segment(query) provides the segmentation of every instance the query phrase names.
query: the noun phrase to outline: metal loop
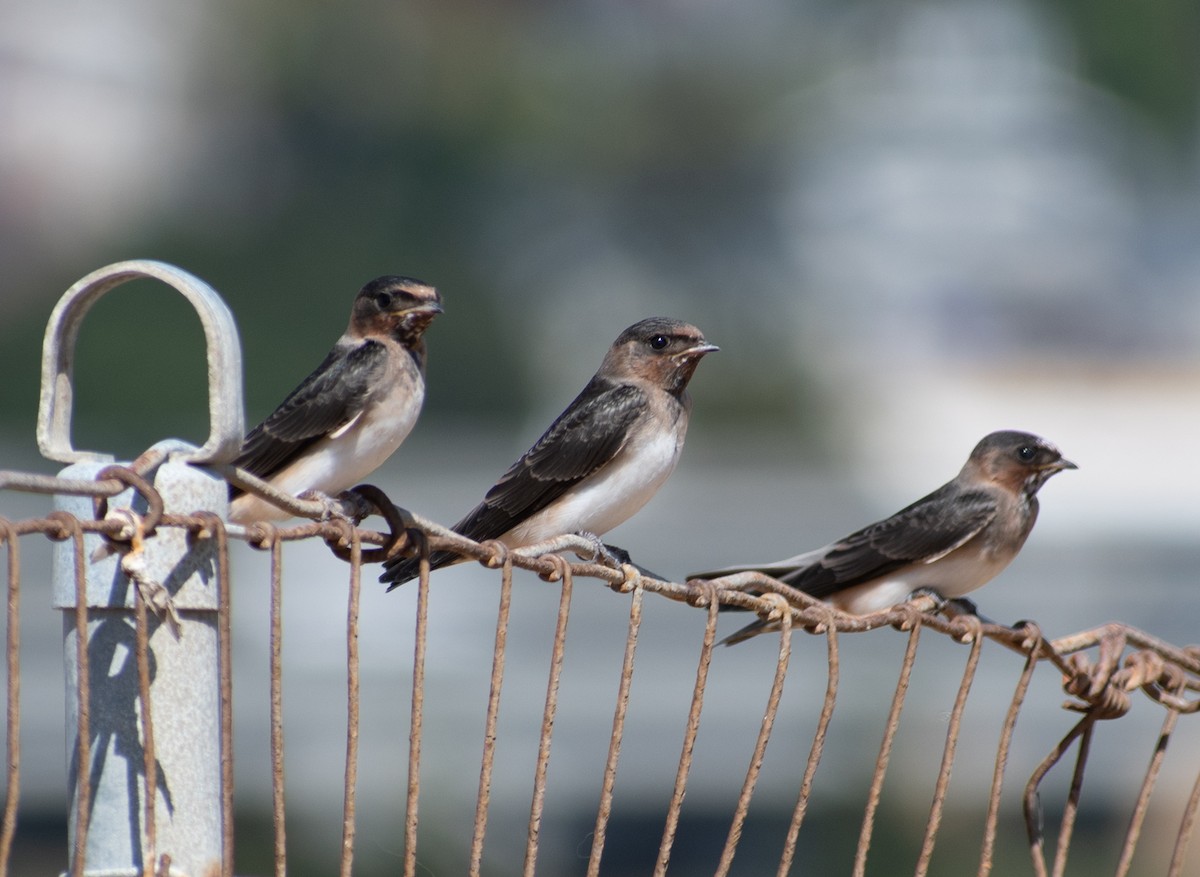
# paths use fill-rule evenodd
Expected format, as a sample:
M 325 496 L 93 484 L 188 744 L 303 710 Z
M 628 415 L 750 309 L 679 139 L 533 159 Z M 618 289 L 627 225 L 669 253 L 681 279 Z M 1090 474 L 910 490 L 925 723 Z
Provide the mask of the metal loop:
M 254 548 L 262 550 L 271 550 L 279 540 L 278 526 L 270 522 L 255 522 L 245 527 L 247 544 Z
M 643 579 L 641 572 L 637 567 L 630 563 L 624 563 L 620 565 L 620 571 L 623 573 L 624 577 L 621 581 L 609 583 L 609 587 L 615 592 L 625 594 L 631 593 L 635 588 L 640 587 Z
M 350 550 L 354 539 L 355 527 L 351 521 L 335 518 L 323 523 L 326 530 L 323 537 L 329 548 L 340 557 L 343 556 L 337 552 L 344 552 L 344 558 L 348 563 L 350 559 Z
M 233 315 L 211 286 L 175 266 L 151 260 L 131 260 L 106 266 L 77 281 L 59 300 L 49 319 L 44 340 L 37 432 L 38 447 L 45 458 L 64 463 L 113 459 L 110 455 L 74 449 L 71 440 L 74 354 L 81 324 L 88 311 L 103 295 L 119 285 L 138 278 L 158 279 L 182 294 L 196 310 L 206 337 L 210 422 L 210 435 L 200 450 L 178 454 L 179 458 L 192 463 L 223 463 L 232 460 L 238 453 L 244 433 L 241 350 Z
M 962 615 L 952 620 L 950 626 L 951 635 L 959 642 L 965 644 L 973 643 L 980 637 L 983 627 L 983 622 L 976 615 Z
M 549 568 L 544 570 L 539 573 L 539 577 L 544 581 L 549 582 L 555 582 L 567 579 L 571 572 L 570 562 L 558 554 L 553 553 L 544 555 L 539 559 L 549 563 Z
M 57 527 L 56 531 L 45 530 L 46 537 L 55 542 L 61 542 L 70 538 L 79 526 L 79 520 L 67 511 L 55 510 L 46 515 L 46 520 L 54 523 Z
M 691 579 L 686 582 L 687 591 L 685 602 L 689 605 L 696 608 L 704 608 L 715 602 L 719 602 L 719 594 L 720 588 L 710 580 L 700 579 Z
M 147 513 L 143 519 L 142 528 L 147 535 L 152 534 L 160 522 L 164 511 L 164 502 L 160 493 L 145 479 L 129 468 L 117 465 L 106 467 L 96 474 L 96 481 L 114 479 L 132 488 L 147 501 Z M 105 520 L 109 510 L 109 497 L 97 496 L 92 499 L 96 520 Z
M 490 569 L 499 569 L 509 560 L 510 550 L 506 544 L 496 539 L 481 541 L 480 546 L 486 553 L 478 560 L 481 564 Z

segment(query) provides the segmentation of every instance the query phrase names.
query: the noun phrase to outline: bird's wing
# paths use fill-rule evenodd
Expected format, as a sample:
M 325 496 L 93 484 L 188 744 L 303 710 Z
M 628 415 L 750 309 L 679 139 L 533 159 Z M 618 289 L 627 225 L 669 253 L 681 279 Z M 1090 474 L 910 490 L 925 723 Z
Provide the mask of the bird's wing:
M 932 563 L 969 541 L 994 519 L 998 509 L 996 497 L 986 490 L 962 490 L 953 481 L 887 519 L 871 525 L 827 547 L 818 561 L 798 568 L 780 579 L 815 597 L 823 598 L 842 590 L 866 582 L 913 563 Z
M 745 564 L 702 573 L 690 574 L 689 578 L 711 579 L 740 572 L 757 571 L 778 579 L 816 598 L 825 598 L 841 590 L 863 583 L 912 563 L 932 563 L 964 544 L 980 532 L 994 517 L 997 511 L 996 498 L 985 490 L 962 491 L 953 481 L 891 516 L 827 546 L 781 561 L 765 564 Z
M 647 402 L 645 391 L 632 385 L 611 383 L 594 378 L 581 393 L 522 457 L 511 466 L 486 495 L 483 502 L 453 528 L 457 531 L 477 541 L 498 537 L 522 521 L 545 508 L 575 484 L 594 473 L 614 458 L 625 445 L 633 424 Z
M 476 541 L 497 538 L 525 519 L 546 507 L 570 488 L 614 458 L 624 446 L 634 421 L 646 403 L 644 391 L 629 385 L 619 385 L 593 378 L 580 394 L 521 458 L 511 466 L 486 495 L 484 500 L 453 527 L 455 531 Z M 379 581 L 390 583 L 390 590 L 417 576 L 419 558 L 401 556 L 387 562 Z M 430 555 L 431 569 L 445 566 L 459 557 L 452 552 L 442 551 Z
M 235 464 L 261 478 L 268 478 L 291 461 L 306 448 L 318 440 L 348 427 L 362 414 L 371 391 L 386 369 L 388 352 L 382 344 L 369 340 L 350 349 L 335 347 L 321 364 L 258 426 L 248 434 Z

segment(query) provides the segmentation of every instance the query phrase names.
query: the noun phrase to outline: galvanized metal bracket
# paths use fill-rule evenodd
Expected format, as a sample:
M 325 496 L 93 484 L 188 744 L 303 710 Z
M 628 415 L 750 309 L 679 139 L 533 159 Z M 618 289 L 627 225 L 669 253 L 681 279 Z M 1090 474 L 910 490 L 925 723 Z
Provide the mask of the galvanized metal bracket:
M 51 314 L 44 338 L 37 436 L 40 452 L 48 459 L 65 463 L 113 460 L 111 455 L 74 449 L 71 439 L 74 356 L 79 330 L 85 315 L 100 297 L 121 284 L 141 277 L 160 280 L 183 295 L 196 310 L 206 338 L 210 420 L 210 435 L 201 449 L 180 452 L 173 456 L 191 463 L 218 464 L 231 461 L 238 453 L 244 433 L 241 349 L 235 321 L 227 306 L 211 286 L 175 266 L 152 260 L 129 260 L 108 265 L 80 279 L 62 296 Z

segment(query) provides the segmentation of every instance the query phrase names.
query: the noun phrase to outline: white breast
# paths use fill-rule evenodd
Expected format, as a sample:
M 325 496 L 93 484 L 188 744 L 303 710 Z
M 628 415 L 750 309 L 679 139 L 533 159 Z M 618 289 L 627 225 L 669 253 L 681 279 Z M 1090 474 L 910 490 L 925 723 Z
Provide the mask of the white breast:
M 387 397 L 369 405 L 357 419 L 330 436 L 315 443 L 296 459 L 269 480 L 275 488 L 294 496 L 309 491 L 318 491 L 333 496 L 362 481 L 373 472 L 397 449 L 414 427 L 423 404 L 424 382 L 419 378 L 414 382 L 402 381 Z M 230 519 L 241 524 L 256 520 L 273 521 L 284 520 L 291 516 L 276 507 L 249 494 L 243 494 L 232 502 Z
M 512 547 L 531 545 L 565 533 L 587 532 L 601 535 L 621 524 L 644 506 L 668 478 L 678 461 L 686 428 L 686 418 L 680 417 L 676 429 L 649 429 L 646 438 L 631 443 L 605 467 L 577 484 L 549 507 L 534 515 L 501 538 Z
M 923 587 L 932 588 L 944 598 L 951 599 L 964 596 L 987 583 L 1006 567 L 1014 555 L 998 556 L 992 553 L 983 558 L 971 542 L 934 563 L 910 565 L 880 578 L 831 595 L 827 600 L 842 611 L 862 615 L 884 610 L 905 601 L 912 592 Z

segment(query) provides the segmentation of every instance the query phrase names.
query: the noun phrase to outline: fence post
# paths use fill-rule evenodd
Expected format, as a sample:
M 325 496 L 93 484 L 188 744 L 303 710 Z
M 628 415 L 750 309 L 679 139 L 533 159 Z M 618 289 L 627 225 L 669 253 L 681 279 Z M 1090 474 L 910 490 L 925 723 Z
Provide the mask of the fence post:
M 228 582 L 219 580 L 216 542 L 175 526 L 160 526 L 144 539 L 108 544 L 101 534 L 84 534 L 82 554 L 72 539 L 56 544 L 52 567 L 54 608 L 62 610 L 68 729 L 69 840 L 73 873 L 130 876 L 154 873 L 169 859 L 171 875 L 223 874 L 228 862 L 222 792 L 219 599 Z M 44 457 L 72 464 L 60 473 L 63 478 L 92 480 L 113 461 L 110 456 L 73 449 L 70 441 L 71 377 L 74 343 L 82 317 L 98 297 L 121 283 L 139 277 L 154 277 L 177 289 L 194 304 L 206 333 L 212 434 L 202 449 L 174 439 L 154 445 L 162 460 L 143 474 L 150 490 L 129 489 L 108 500 L 109 514 L 129 510 L 135 531 L 149 510 L 148 493 L 161 497 L 165 514 L 228 513 L 228 487 L 222 479 L 189 463 L 229 461 L 236 452 L 243 432 L 240 350 L 233 318 L 214 290 L 192 276 L 162 263 L 140 261 L 115 264 L 81 279 L 58 303 L 46 331 L 38 438 Z M 168 614 L 146 616 L 147 653 L 139 664 L 137 593 L 139 584 L 169 598 L 179 623 Z M 56 495 L 55 508 L 85 521 L 95 517 L 92 497 Z M 150 722 L 144 720 L 139 681 L 149 675 Z M 152 805 L 147 807 L 147 775 L 153 784 Z M 85 630 L 86 647 L 80 655 L 78 633 Z M 126 350 L 129 339 L 116 339 L 114 349 Z M 76 595 L 85 596 L 82 612 Z

